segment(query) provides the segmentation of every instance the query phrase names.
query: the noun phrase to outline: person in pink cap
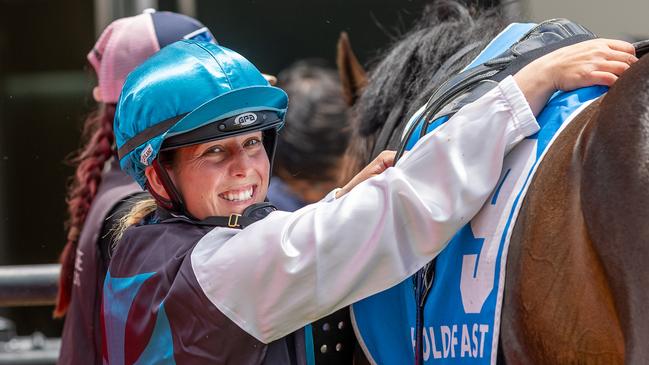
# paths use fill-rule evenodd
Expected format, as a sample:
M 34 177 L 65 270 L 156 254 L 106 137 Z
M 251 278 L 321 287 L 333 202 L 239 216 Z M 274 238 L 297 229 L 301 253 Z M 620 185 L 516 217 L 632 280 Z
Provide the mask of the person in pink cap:
M 73 156 L 71 160 L 77 167 L 68 189 L 67 198 L 69 218 L 67 224 L 67 241 L 60 258 L 62 266 L 59 282 L 59 289 L 54 317 L 66 316 L 63 332 L 59 364 L 101 364 L 102 343 L 100 318 L 102 289 L 110 257 L 111 239 L 110 230 L 122 211 L 127 211 L 138 194 L 144 194 L 137 184 L 119 169 L 116 154 L 113 131 L 115 108 L 126 76 L 136 67 L 162 48 L 178 40 L 189 39 L 215 42 L 208 28 L 193 18 L 176 13 L 147 10 L 142 14 L 113 21 L 103 32 L 87 57 L 97 77 L 97 85 L 93 90 L 93 96 L 97 103 L 97 109 L 87 117 L 83 128 L 84 144 Z

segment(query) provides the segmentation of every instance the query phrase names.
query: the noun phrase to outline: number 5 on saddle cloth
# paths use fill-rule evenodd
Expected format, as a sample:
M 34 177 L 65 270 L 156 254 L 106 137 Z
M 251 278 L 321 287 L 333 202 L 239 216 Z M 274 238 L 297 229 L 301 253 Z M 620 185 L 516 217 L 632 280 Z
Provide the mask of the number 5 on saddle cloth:
M 496 364 L 505 264 L 510 233 L 529 183 L 548 146 L 577 112 L 607 91 L 606 87 L 594 86 L 573 91 L 555 93 L 537 119 L 541 128 L 538 133 L 525 139 L 505 157 L 502 176 L 493 194 L 475 218 L 458 232 L 435 260 L 410 278 L 392 288 L 354 304 L 352 308 L 352 318 L 359 341 L 370 361 L 380 364 L 432 363 L 453 364 Z M 397 158 L 412 147 L 421 137 L 439 127 L 463 106 L 477 99 L 496 86 L 498 82 L 515 73 L 534 59 L 564 46 L 595 38 L 594 34 L 579 25 L 564 19 L 556 19 L 537 24 L 512 24 L 499 34 L 466 69 L 443 84 L 410 120 L 404 134 Z M 386 127 L 376 144 L 381 147 L 393 131 Z M 645 53 L 649 45 L 645 42 L 636 44 L 638 53 Z M 457 62 L 454 57 L 447 62 Z

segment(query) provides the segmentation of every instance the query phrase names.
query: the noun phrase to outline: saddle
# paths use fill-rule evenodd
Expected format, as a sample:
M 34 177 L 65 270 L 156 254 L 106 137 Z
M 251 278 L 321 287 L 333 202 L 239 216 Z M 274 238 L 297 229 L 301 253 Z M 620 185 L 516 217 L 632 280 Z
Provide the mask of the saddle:
M 582 26 L 566 19 L 553 19 L 542 22 L 533 28 L 506 51 L 494 58 L 477 66 L 469 68 L 450 78 L 435 91 L 426 104 L 419 120 L 411 125 L 397 152 L 396 159 L 400 158 L 407 148 L 426 134 L 433 123 L 444 117 L 450 117 L 464 106 L 476 100 L 496 86 L 499 82 L 508 76 L 514 74 L 534 60 L 557 49 L 584 41 L 596 38 L 595 34 Z M 639 58 L 649 51 L 649 40 L 635 43 L 636 53 Z M 460 57 L 454 56 L 439 68 L 438 74 L 449 68 L 445 65 L 450 62 L 456 62 Z M 468 53 L 463 49 L 457 53 L 461 55 Z M 468 45 L 469 50 L 474 45 Z

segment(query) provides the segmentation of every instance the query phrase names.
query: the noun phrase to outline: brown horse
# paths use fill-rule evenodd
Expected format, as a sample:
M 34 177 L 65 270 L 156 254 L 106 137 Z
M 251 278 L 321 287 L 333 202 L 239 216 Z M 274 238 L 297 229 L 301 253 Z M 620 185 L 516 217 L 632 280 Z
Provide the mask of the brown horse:
M 551 146 L 532 181 L 513 230 L 509 251 L 503 304 L 499 358 L 510 364 L 620 363 L 649 364 L 649 186 L 649 57 L 644 57 L 624 74 L 605 96 L 593 103 L 574 119 Z M 468 63 L 477 53 L 468 51 L 440 76 L 436 71 L 441 67 L 450 67 L 443 62 L 471 42 L 485 45 L 506 23 L 494 12 L 473 12 L 456 3 L 444 2 L 429 11 L 414 29 L 393 46 L 367 77 L 352 52 L 346 36 L 340 38 L 338 63 L 348 102 L 355 102 L 352 137 L 348 154 L 347 179 L 373 158 L 378 150 L 396 148 L 407 120 L 442 81 Z
M 502 346 L 509 361 L 513 363 L 545 362 L 560 363 L 586 362 L 607 364 L 618 363 L 646 364 L 649 360 L 649 265 L 649 227 L 647 223 L 649 210 L 649 57 L 644 57 L 627 71 L 600 101 L 591 105 L 575 119 L 559 137 L 547 155 L 531 185 L 512 235 L 507 268 L 508 276 L 503 307 Z

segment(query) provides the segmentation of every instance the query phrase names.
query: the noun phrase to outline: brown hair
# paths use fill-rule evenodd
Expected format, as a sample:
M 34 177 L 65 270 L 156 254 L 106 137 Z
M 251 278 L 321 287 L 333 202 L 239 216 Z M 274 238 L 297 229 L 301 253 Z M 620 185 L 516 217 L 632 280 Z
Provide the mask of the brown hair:
M 85 121 L 81 140 L 85 142 L 81 148 L 72 154 L 66 161 L 76 166 L 75 174 L 71 177 L 67 192 L 68 219 L 66 223 L 67 233 L 67 240 L 60 257 L 61 269 L 59 280 L 59 288 L 54 316 L 55 318 L 62 317 L 66 312 L 69 305 L 73 283 L 74 269 L 79 236 L 88 214 L 91 204 L 95 197 L 102 178 L 102 171 L 106 162 L 115 154 L 113 129 L 112 125 L 115 112 L 115 104 L 100 104 L 98 109 L 89 115 Z

